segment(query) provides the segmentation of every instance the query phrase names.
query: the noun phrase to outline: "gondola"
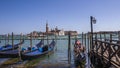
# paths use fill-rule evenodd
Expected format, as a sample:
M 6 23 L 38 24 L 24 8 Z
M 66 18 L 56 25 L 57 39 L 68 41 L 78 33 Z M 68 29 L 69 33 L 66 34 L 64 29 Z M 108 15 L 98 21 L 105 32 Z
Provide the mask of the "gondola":
M 21 40 L 23 41 L 19 43 L 14 45 L 6 44 L 8 45 L 2 46 L 0 48 L 0 52 L 7 51 L 11 50 L 16 49 L 20 46 L 19 45 L 24 43 L 24 40 Z
M 84 51 L 85 52 L 80 51 L 76 52 L 75 49 L 76 49 L 75 46 L 77 44 L 74 44 L 74 62 L 76 67 L 85 68 L 86 58 L 86 52 Z M 75 43 L 76 43 L 76 42 L 75 41 Z
M 84 68 L 85 66 L 86 60 L 86 56 L 85 55 L 81 53 L 82 54 L 75 55 L 74 53 L 74 62 L 76 67 L 80 66 L 80 68 Z
M 22 49 L 21 50 L 15 49 L 13 50 L 11 50 L 0 52 L 0 58 L 15 58 L 19 57 L 19 52 L 21 55 Z M 36 47 L 41 47 L 39 46 L 43 45 L 43 40 L 41 40 L 37 45 L 36 43 Z M 32 49 L 33 49 L 33 48 L 32 47 Z
M 29 60 L 37 58 L 47 54 L 54 51 L 55 41 L 53 39 L 52 42 L 48 45 L 44 45 L 44 46 L 32 51 L 27 52 L 23 53 L 22 52 L 21 58 L 22 56 L 22 60 Z

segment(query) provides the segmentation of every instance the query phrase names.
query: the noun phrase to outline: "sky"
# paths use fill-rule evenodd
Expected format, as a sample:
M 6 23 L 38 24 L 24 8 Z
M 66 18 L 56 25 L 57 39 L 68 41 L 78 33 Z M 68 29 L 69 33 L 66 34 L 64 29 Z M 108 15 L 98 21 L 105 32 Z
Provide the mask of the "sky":
M 90 31 L 90 16 L 96 17 L 95 18 L 97 22 L 95 23 L 97 24 L 93 24 L 93 31 L 118 31 L 120 26 L 120 0 L 0 0 L 0 34 L 5 34 L 14 32 L 14 33 L 18 34 L 22 33 L 25 34 L 29 33 L 33 31 L 45 31 L 46 21 L 48 21 L 49 27 L 51 29 L 55 28 L 56 26 L 60 29 L 77 31 L 80 33 L 85 32 L 83 33 L 88 33 L 86 32 Z

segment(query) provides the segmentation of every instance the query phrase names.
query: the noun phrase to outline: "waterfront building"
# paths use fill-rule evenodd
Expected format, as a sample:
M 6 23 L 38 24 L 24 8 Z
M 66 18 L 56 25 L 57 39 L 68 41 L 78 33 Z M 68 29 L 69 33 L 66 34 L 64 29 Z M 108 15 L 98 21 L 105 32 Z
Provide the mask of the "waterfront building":
M 65 31 L 65 35 L 69 35 L 69 32 L 71 33 L 70 34 L 74 36 L 78 35 L 77 31 L 70 31 Z
M 63 29 L 61 30 L 57 28 L 57 25 L 55 29 L 53 29 L 49 30 L 49 27 L 47 22 L 46 24 L 46 32 L 44 34 L 52 35 L 56 35 L 61 36 L 59 35 L 64 35 L 64 30 Z
M 58 29 L 57 25 L 56 28 L 50 30 L 48 23 L 47 21 L 46 24 L 46 32 L 42 32 L 34 31 L 29 34 L 26 35 L 28 36 L 33 35 L 31 36 L 36 37 L 48 35 L 50 36 L 51 35 L 55 35 L 59 36 L 68 35 L 69 32 L 70 32 L 70 34 L 74 36 L 75 34 L 75 36 L 78 35 L 77 31 L 69 31 L 64 31 L 64 29 L 60 30 L 61 29 Z

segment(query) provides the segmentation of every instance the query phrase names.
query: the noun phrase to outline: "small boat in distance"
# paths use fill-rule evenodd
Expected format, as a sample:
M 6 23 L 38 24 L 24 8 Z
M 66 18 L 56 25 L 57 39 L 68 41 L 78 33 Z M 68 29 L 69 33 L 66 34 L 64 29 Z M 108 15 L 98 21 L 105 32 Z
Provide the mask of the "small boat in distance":
M 46 45 L 42 47 L 37 47 L 39 48 L 32 51 L 24 52 L 26 53 L 22 52 L 21 58 L 22 56 L 22 60 L 29 60 L 41 57 L 43 55 L 45 55 L 49 53 L 54 51 L 54 47 L 56 43 L 55 42 L 53 39 L 52 42 L 48 45 Z

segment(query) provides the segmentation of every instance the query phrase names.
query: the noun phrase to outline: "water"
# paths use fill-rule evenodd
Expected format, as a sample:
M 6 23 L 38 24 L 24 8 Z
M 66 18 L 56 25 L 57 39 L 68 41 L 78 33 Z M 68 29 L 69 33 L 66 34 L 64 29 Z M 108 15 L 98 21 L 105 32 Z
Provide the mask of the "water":
M 40 66 L 44 64 L 48 65 L 49 64 L 59 64 L 63 65 L 63 64 L 67 65 L 68 63 L 68 39 L 67 41 L 68 36 L 61 36 L 57 37 L 58 40 L 57 41 L 54 53 L 50 55 L 50 57 L 49 58 L 45 56 L 46 57 L 43 57 L 42 61 L 41 58 L 37 65 L 38 66 Z M 76 40 L 72 39 L 71 40 L 71 65 L 73 65 L 72 67 L 74 67 L 74 61 L 73 55 L 74 55 L 73 51 L 74 41 Z M 30 46 L 30 40 L 26 40 L 25 40 L 23 45 L 22 43 L 22 48 L 26 48 Z M 34 46 L 41 40 L 35 39 L 33 39 L 32 42 L 32 46 Z M 5 45 L 5 40 L 1 40 L 1 41 L 0 45 L 3 46 Z M 20 42 L 20 40 L 14 40 L 14 44 L 16 44 Z M 7 45 L 8 43 L 11 44 L 12 42 L 12 40 L 9 40 L 9 42 L 6 40 Z M 86 50 L 88 53 L 88 45 L 87 47 L 88 43 L 86 43 Z M 44 40 L 44 44 L 46 45 L 47 44 L 47 40 Z M 82 41 L 81 36 L 81 35 L 77 37 Z M 56 38 L 54 37 L 49 37 L 49 39 L 55 38 L 54 39 Z M 107 35 L 108 40 L 109 39 L 109 35 Z M 85 42 L 84 41 L 83 39 L 83 46 Z M 51 41 L 52 40 L 49 40 L 49 44 Z M 88 63 L 88 59 L 87 57 L 87 61 Z M 104 37 L 103 34 L 102 37 Z M 85 41 L 88 42 L 88 40 Z M 73 36 L 72 38 L 74 38 Z
M 67 60 L 69 59 L 67 57 L 68 57 L 68 54 L 67 53 L 68 53 L 68 36 L 59 36 L 59 37 L 57 37 L 58 40 L 57 40 L 57 43 L 55 48 L 57 49 L 57 51 L 55 51 L 54 55 L 51 56 L 55 58 L 51 58 L 53 60 L 55 59 L 55 61 L 57 61 L 57 62 L 64 62 L 65 63 L 69 62 Z M 72 54 L 71 54 L 72 60 L 71 63 L 74 63 L 74 61 L 73 61 L 73 46 L 74 46 L 75 37 L 72 37 L 72 39 L 71 39 L 71 52 Z M 30 46 L 30 40 L 25 40 L 24 44 L 22 46 L 23 48 L 27 48 L 28 46 Z M 32 46 L 35 46 L 40 40 L 34 39 L 32 40 Z M 1 43 L 0 44 L 2 46 L 5 45 L 5 40 L 1 40 Z M 14 40 L 14 44 L 19 43 L 20 42 L 20 40 Z M 7 45 L 8 43 L 11 44 L 12 43 L 12 40 L 9 40 L 9 42 L 6 40 Z M 82 38 L 81 35 L 77 36 L 77 38 L 79 38 L 81 40 L 82 43 L 82 39 L 81 39 Z M 55 37 L 53 36 L 52 37 L 49 37 L 49 39 L 52 39 L 53 38 L 55 39 Z M 47 40 L 44 41 L 44 44 L 47 44 Z M 49 40 L 49 43 L 51 42 L 51 40 Z M 86 43 L 83 41 L 83 44 Z M 88 48 L 88 46 L 85 47 Z M 88 43 L 86 45 L 87 45 Z M 18 39 L 18 38 L 17 38 Z M 46 39 L 46 38 L 45 38 Z M 87 42 L 87 41 L 86 42 Z M 88 50 L 88 49 L 87 50 Z
M 52 55 L 51 54 L 49 58 L 47 57 L 43 58 L 45 59 L 41 61 L 43 65 L 44 64 L 49 64 L 47 63 L 56 64 L 68 64 L 68 40 L 57 40 L 57 43 L 56 44 L 54 53 Z M 25 40 L 23 45 L 22 43 L 22 48 L 26 48 L 30 46 L 30 40 L 26 40 Z M 74 40 L 71 40 L 71 51 L 72 55 L 71 53 L 72 60 L 71 63 L 73 64 L 74 63 L 73 58 L 73 46 Z M 41 40 L 34 39 L 32 41 L 32 46 L 34 46 Z M 1 41 L 0 45 L 3 46 L 5 45 L 5 40 L 1 40 Z M 9 40 L 9 43 L 6 39 L 6 44 L 12 44 L 12 40 Z M 14 40 L 14 44 L 16 44 L 20 42 L 20 40 Z M 46 45 L 47 44 L 47 40 L 44 40 L 44 44 Z M 49 44 L 51 41 L 53 40 L 49 40 Z M 38 65 L 41 65 L 41 63 L 38 63 Z

